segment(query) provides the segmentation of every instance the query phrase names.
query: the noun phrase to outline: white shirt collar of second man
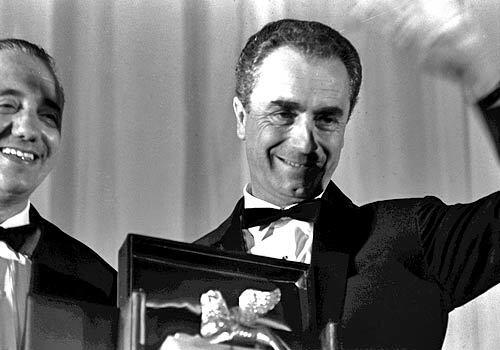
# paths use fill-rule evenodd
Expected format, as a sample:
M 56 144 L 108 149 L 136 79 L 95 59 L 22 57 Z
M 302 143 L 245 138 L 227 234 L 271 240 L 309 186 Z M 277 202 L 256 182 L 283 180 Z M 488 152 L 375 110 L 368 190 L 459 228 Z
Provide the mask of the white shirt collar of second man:
M 9 218 L 2 223 L 1 222 L 0 226 L 4 228 L 9 228 L 21 226 L 26 225 L 30 223 L 29 216 L 29 212 L 31 204 L 29 200 L 25 208 L 20 212 Z

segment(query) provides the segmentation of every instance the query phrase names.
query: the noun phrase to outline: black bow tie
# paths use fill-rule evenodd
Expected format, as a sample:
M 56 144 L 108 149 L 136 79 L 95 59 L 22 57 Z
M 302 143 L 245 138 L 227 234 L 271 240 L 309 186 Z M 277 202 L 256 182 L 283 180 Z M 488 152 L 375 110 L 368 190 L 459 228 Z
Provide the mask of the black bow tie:
M 0 227 L 0 241 L 3 241 L 9 245 L 14 251 L 18 252 L 25 242 L 29 236 L 33 234 L 35 230 L 32 224 L 20 226 L 17 227 L 7 228 Z
M 302 202 L 288 209 L 258 208 L 250 208 L 244 210 L 242 218 L 242 228 L 247 228 L 257 226 L 266 226 L 284 217 L 288 217 L 297 220 L 311 222 L 315 222 L 318 217 L 321 206 L 321 200 L 318 199 L 311 200 Z

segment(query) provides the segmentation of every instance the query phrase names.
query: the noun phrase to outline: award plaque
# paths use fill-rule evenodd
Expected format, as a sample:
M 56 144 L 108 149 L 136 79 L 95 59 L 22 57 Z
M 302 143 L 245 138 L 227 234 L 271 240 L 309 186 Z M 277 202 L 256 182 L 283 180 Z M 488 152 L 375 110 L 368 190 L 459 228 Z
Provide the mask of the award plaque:
M 236 252 L 229 252 L 203 246 L 133 234 L 129 234 L 119 252 L 119 301 L 122 312 L 121 322 L 122 336 L 126 338 L 122 349 L 271 349 L 304 349 L 315 319 L 314 309 L 310 291 L 309 265 Z

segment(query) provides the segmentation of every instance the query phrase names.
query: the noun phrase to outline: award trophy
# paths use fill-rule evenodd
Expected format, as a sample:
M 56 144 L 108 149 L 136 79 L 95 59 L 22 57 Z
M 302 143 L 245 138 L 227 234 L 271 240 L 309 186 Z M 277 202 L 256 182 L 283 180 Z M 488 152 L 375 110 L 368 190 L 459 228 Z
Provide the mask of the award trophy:
M 273 349 L 277 350 L 294 349 L 310 349 L 309 342 L 315 326 L 315 317 L 309 265 L 236 252 L 228 252 L 197 245 L 138 235 L 130 233 L 119 252 L 119 300 L 121 312 L 120 350 L 141 349 L 184 349 Z

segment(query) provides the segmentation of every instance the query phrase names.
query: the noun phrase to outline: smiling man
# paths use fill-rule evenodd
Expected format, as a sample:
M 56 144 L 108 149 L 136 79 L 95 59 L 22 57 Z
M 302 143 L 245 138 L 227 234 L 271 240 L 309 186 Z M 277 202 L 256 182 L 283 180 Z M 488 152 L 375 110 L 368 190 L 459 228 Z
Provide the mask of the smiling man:
M 61 128 L 63 101 L 62 91 L 56 85 L 53 73 L 37 58 L 22 51 L 2 48 L 0 55 L 0 118 L 0 198 L 1 202 L 0 213 L 0 223 L 4 221 L 23 210 L 27 206 L 29 197 L 52 169 L 58 153 L 61 140 Z
M 251 180 L 230 217 L 217 228 L 196 242 L 226 250 L 240 251 L 274 258 L 314 264 L 320 252 L 338 252 L 349 256 L 343 313 L 338 328 L 338 340 L 345 349 L 436 349 L 442 347 L 449 312 L 500 282 L 500 193 L 496 193 L 469 204 L 447 205 L 434 197 L 382 201 L 357 207 L 331 181 L 343 147 L 345 129 L 356 102 L 361 82 L 361 63 L 355 48 L 335 30 L 321 23 L 287 19 L 267 24 L 247 41 L 236 66 L 236 96 L 233 101 L 237 135 L 245 144 Z M 494 141 L 500 151 L 500 89 L 497 84 L 500 78 L 498 63 L 485 57 L 483 37 L 476 32 L 476 27 L 461 21 L 470 17 L 453 16 L 452 22 L 432 23 L 425 28 L 418 27 L 425 21 L 412 18 L 413 11 L 403 11 L 404 19 L 396 22 L 403 38 L 414 44 L 419 41 L 428 43 L 420 53 L 427 66 L 464 83 L 489 126 Z M 414 19 L 418 25 L 405 25 L 405 21 Z M 320 316 L 328 314 L 329 310 L 317 310 Z M 330 275 L 340 267 L 332 265 Z
M 239 97 L 234 98 L 234 108 L 237 119 L 237 134 L 240 139 L 246 141 L 246 152 L 251 176 L 251 191 L 254 196 L 282 207 L 319 195 L 327 185 L 337 165 L 344 140 L 344 134 L 349 114 L 350 96 L 348 72 L 342 61 L 336 59 L 316 57 L 309 58 L 293 47 L 283 46 L 272 51 L 263 61 L 258 71 L 258 76 L 247 106 L 243 105 Z
M 115 306 L 116 290 L 116 272 L 93 251 L 80 242 L 64 233 L 58 228 L 41 217 L 30 202 L 29 197 L 54 167 L 61 142 L 61 127 L 64 102 L 64 92 L 55 73 L 52 59 L 43 49 L 28 42 L 16 39 L 2 39 L 0 43 L 0 255 L 0 316 L 2 320 L 0 347 L 9 349 L 19 347 L 24 321 L 25 296 L 30 292 Z

